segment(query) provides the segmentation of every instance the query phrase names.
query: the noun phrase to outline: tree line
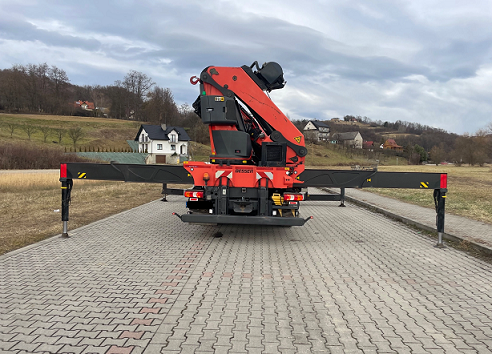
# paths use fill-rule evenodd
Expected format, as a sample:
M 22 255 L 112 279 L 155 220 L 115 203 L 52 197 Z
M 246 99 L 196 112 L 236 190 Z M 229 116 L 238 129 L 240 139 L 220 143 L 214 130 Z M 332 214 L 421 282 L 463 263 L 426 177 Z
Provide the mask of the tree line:
M 492 162 L 492 122 L 487 128 L 479 130 L 472 135 L 467 133 L 462 135 L 448 132 L 442 129 L 420 124 L 398 120 L 393 123 L 379 120 L 374 121 L 367 117 L 347 115 L 341 119 L 346 122 L 353 122 L 364 123 L 364 125 L 340 124 L 331 120 L 323 122 L 330 127 L 330 134 L 354 131 L 359 131 L 365 141 L 373 141 L 376 147 L 385 142 L 388 135 L 397 134 L 396 143 L 404 148 L 402 154 L 412 164 L 418 164 L 428 160 L 437 163 L 448 161 L 458 165 L 464 164 L 481 165 Z M 309 120 L 302 120 L 295 122 L 297 129 L 302 130 Z
M 157 86 L 152 78 L 141 72 L 131 70 L 120 80 L 115 81 L 112 85 L 87 85 L 81 86 L 72 84 L 65 71 L 57 67 L 44 64 L 13 65 L 10 69 L 0 70 L 0 109 L 9 113 L 36 113 L 60 115 L 75 115 L 137 120 L 157 124 L 177 125 L 192 128 L 190 132 L 191 138 L 197 142 L 208 143 L 208 130 L 200 124 L 200 120 L 187 103 L 178 107 L 170 89 Z M 94 102 L 94 109 L 87 111 L 74 103 L 80 101 Z
M 131 70 L 120 80 L 115 81 L 112 85 L 86 85 L 82 86 L 71 84 L 67 74 L 63 69 L 43 63 L 39 64 L 15 65 L 8 69 L 0 70 L 0 110 L 12 113 L 38 113 L 64 115 L 76 115 L 138 120 L 156 124 L 178 125 L 187 128 L 191 138 L 200 143 L 209 143 L 209 136 L 207 126 L 201 123 L 200 119 L 188 104 L 177 106 L 171 89 L 157 86 L 152 78 L 141 72 Z M 461 136 L 430 126 L 398 120 L 394 122 L 374 121 L 365 116 L 345 115 L 342 120 L 359 122 L 367 125 L 357 127 L 364 139 L 379 144 L 385 142 L 384 134 L 399 133 L 397 144 L 404 146 L 408 159 L 413 160 L 426 161 L 428 152 L 433 160 L 447 160 L 457 163 L 484 164 L 492 159 L 491 125 L 488 130 L 482 130 L 473 135 L 466 134 Z M 339 133 L 354 130 L 354 126 L 338 124 L 328 121 L 332 133 Z M 94 110 L 85 110 L 74 104 L 77 100 L 94 102 Z M 301 133 L 308 120 L 293 121 Z M 29 136 L 34 128 L 22 127 Z

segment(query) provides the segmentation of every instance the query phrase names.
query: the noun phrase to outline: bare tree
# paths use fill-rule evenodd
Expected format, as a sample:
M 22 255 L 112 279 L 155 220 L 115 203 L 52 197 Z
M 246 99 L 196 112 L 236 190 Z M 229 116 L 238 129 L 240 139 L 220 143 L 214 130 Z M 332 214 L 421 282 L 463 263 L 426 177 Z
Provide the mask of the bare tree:
M 7 123 L 8 128 L 10 132 L 10 136 L 12 139 L 13 135 L 13 134 L 15 130 L 18 126 L 15 124 L 11 123 Z
M 50 134 L 52 130 L 50 127 L 46 126 L 41 126 L 39 129 L 41 132 L 43 136 L 43 142 L 46 143 L 47 139 L 47 138 Z
M 440 145 L 434 145 L 430 151 L 430 157 L 433 162 L 437 165 L 438 165 L 445 160 L 446 156 L 446 152 L 443 143 L 438 144 Z
M 26 133 L 28 136 L 29 140 L 31 140 L 31 135 L 38 131 L 38 128 L 34 126 L 28 124 L 24 124 L 22 127 L 22 128 Z
M 23 67 L 19 65 L 14 65 L 12 68 L 4 71 L 2 76 L 2 80 L 0 80 L 0 95 L 4 106 L 7 112 L 21 111 L 25 106 L 25 99 L 24 80 L 25 76 Z
M 62 141 L 62 139 L 65 134 L 66 133 L 64 129 L 60 128 L 59 128 L 55 130 L 55 135 L 58 140 L 58 143 L 61 143 Z
M 76 148 L 76 144 L 83 136 L 84 135 L 82 129 L 79 127 L 75 127 L 77 128 L 70 128 L 67 133 L 69 137 L 72 141 L 74 146 L 74 148 Z
M 69 80 L 68 76 L 64 70 L 60 69 L 53 65 L 48 71 L 48 75 L 52 88 L 52 106 L 51 111 L 54 113 L 60 113 L 67 109 L 65 104 L 67 100 L 66 94 L 66 88 L 69 84 Z
M 177 124 L 180 116 L 180 113 L 176 104 L 172 93 L 169 88 L 164 89 L 160 87 L 156 86 L 152 91 L 147 94 L 147 100 L 144 105 L 144 113 L 147 121 L 156 123 L 172 125 Z
M 133 70 L 131 70 L 124 78 L 123 85 L 127 90 L 130 94 L 129 98 L 127 101 L 127 112 L 129 116 L 132 116 L 136 119 L 141 119 L 140 109 L 143 102 L 144 98 L 151 87 L 155 84 L 150 77 L 143 73 Z

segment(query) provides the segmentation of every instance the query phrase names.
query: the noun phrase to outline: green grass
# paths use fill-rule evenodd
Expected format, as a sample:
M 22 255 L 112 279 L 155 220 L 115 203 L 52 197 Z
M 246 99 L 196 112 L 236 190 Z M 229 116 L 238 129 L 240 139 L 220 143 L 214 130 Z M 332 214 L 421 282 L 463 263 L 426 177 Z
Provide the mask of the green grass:
M 73 128 L 80 127 L 83 133 L 83 137 L 77 142 L 77 147 L 87 147 L 113 149 L 118 149 L 129 148 L 125 140 L 134 139 L 139 127 L 144 122 L 139 122 L 99 118 L 70 116 L 36 115 L 28 115 L 0 114 L 0 141 L 19 142 L 34 144 L 41 144 L 55 146 L 60 146 L 63 148 L 73 148 L 73 142 L 67 134 L 68 130 Z M 32 134 L 30 140 L 23 126 L 34 126 L 37 130 Z M 44 127 L 52 129 L 45 142 L 43 134 L 40 129 Z M 64 134 L 59 144 L 56 134 L 57 129 L 63 130 Z M 15 128 L 12 135 L 8 124 L 13 124 Z
M 448 173 L 448 189 L 446 201 L 446 212 L 470 218 L 476 220 L 488 223 L 492 223 L 492 170 L 488 167 L 463 166 L 459 167 L 450 165 L 446 166 L 424 165 L 426 166 L 410 166 L 400 166 L 382 167 L 378 170 L 384 171 L 413 172 Z M 410 203 L 426 207 L 433 207 L 432 192 L 412 189 L 367 189 L 367 191 L 372 192 Z
M 368 166 L 375 164 L 378 159 L 380 165 L 407 165 L 407 160 L 401 157 L 389 156 L 378 154 L 370 153 L 361 149 L 349 150 L 344 149 L 339 146 L 331 144 L 308 144 L 306 146 L 308 150 L 308 154 L 306 157 L 306 166 L 314 166 L 318 167 L 323 166 L 351 166 L 353 165 Z

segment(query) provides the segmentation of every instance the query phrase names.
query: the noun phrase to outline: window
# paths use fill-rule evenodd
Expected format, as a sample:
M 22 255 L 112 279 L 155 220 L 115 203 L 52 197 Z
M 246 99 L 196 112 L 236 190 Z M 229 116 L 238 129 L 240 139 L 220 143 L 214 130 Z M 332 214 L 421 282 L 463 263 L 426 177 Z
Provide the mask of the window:
M 176 151 L 176 145 L 171 145 L 171 149 L 172 151 Z
M 170 134 L 172 135 L 169 135 L 170 142 L 172 143 L 176 143 L 177 141 L 177 136 L 174 134 Z
M 163 145 L 161 144 L 157 144 L 157 150 L 162 150 L 163 149 Z

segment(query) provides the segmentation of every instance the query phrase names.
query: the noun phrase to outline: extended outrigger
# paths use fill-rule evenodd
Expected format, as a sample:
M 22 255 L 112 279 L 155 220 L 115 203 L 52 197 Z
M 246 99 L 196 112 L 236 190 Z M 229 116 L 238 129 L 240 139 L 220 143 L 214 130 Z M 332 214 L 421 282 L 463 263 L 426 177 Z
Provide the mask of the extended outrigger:
M 438 247 L 443 245 L 445 199 L 447 190 L 447 173 L 380 172 L 376 170 L 338 170 L 306 169 L 304 162 L 307 151 L 303 135 L 269 98 L 266 92 L 284 87 L 283 70 L 276 62 L 265 63 L 260 69 L 256 62 L 250 66 L 234 67 L 206 67 L 199 77 L 190 78 L 192 84 L 200 83 L 200 94 L 194 104 L 195 111 L 209 128 L 212 153 L 209 162 L 184 162 L 182 166 L 160 165 L 69 163 L 61 165 L 63 235 L 68 236 L 69 201 L 74 179 L 87 179 L 153 183 L 163 183 L 163 194 L 181 194 L 188 198 L 187 205 L 188 213 L 180 215 L 174 212 L 183 222 L 203 223 L 301 226 L 312 217 L 301 218 L 299 212 L 300 200 L 341 201 L 343 206 L 345 188 L 405 188 L 434 190 L 434 198 L 437 215 Z M 341 194 L 325 194 L 311 195 L 304 191 L 308 187 L 341 188 Z M 169 183 L 193 185 L 193 189 L 185 190 L 166 188 Z

